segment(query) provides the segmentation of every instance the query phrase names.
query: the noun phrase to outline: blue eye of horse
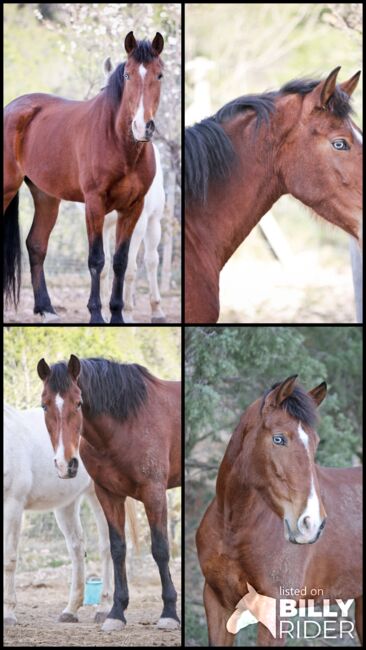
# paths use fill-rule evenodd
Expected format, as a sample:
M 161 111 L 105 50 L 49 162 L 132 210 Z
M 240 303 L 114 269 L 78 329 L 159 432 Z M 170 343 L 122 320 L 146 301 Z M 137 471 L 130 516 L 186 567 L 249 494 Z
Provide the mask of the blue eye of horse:
M 41 406 L 44 411 L 46 412 L 47 410 L 47 406 L 43 404 Z
M 125 73 L 124 76 L 125 79 L 128 80 L 130 79 L 130 77 L 128 73 Z
M 350 148 L 347 142 L 343 139 L 339 139 L 332 142 L 333 149 L 334 148 L 337 150 L 347 150 Z
M 275 444 L 278 445 L 286 445 L 287 441 L 285 437 L 282 435 L 276 434 L 278 435 L 273 435 L 272 439 Z

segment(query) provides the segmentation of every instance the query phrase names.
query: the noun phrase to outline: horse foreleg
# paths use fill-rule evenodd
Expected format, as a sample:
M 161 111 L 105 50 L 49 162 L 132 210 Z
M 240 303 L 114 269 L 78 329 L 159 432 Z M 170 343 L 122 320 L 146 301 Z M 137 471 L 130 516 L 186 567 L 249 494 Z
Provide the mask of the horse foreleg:
M 44 261 L 46 256 L 49 238 L 57 219 L 60 200 L 46 194 L 37 188 L 28 178 L 26 182 L 31 192 L 34 201 L 35 211 L 33 222 L 26 241 L 29 257 L 32 283 L 34 295 L 34 313 L 39 314 L 44 317 L 45 321 L 57 320 L 58 317 L 51 303 L 46 284 L 44 272 Z
M 102 579 L 103 585 L 101 601 L 94 619 L 96 623 L 103 623 L 112 606 L 112 596 L 113 592 L 112 577 L 112 560 L 111 556 L 108 525 L 102 508 L 96 496 L 94 489 L 94 484 L 86 495 L 94 514 L 98 530 L 99 550 L 102 567 Z
M 235 639 L 235 635 L 228 632 L 226 628 L 226 624 L 232 612 L 230 612 L 221 605 L 213 589 L 205 582 L 203 594 L 203 597 L 206 614 L 208 630 L 209 646 L 225 646 L 229 647 L 233 645 Z
M 15 612 L 16 603 L 15 576 L 17 560 L 17 553 L 20 535 L 23 506 L 17 499 L 11 498 L 6 498 L 4 505 L 4 540 L 5 544 L 4 553 L 4 569 L 5 573 L 4 578 L 4 625 L 13 625 L 17 623 Z
M 116 228 L 116 247 L 113 259 L 113 264 L 114 278 L 110 303 L 111 317 L 111 323 L 123 323 L 122 311 L 123 307 L 123 295 L 124 281 L 128 260 L 130 241 L 137 221 L 141 213 L 143 206 L 143 198 L 134 204 L 128 213 L 118 212 L 118 218 Z
M 103 227 L 105 215 L 105 209 L 102 199 L 97 195 L 92 194 L 85 197 L 86 213 L 86 220 L 89 248 L 88 264 L 91 277 L 91 291 L 87 307 L 90 313 L 90 324 L 104 324 L 104 320 L 101 313 L 100 286 L 100 277 L 105 261 L 103 246 Z
M 66 507 L 59 508 L 54 511 L 57 523 L 65 538 L 66 543 L 72 562 L 72 578 L 68 604 L 59 617 L 59 622 L 78 622 L 77 614 L 78 610 L 83 604 L 85 577 L 85 568 L 84 564 L 85 550 L 83 532 L 80 520 L 80 499 L 78 499 Z
M 363 642 L 363 606 L 362 608 L 363 601 L 363 597 L 361 596 L 355 600 L 355 621 L 356 629 L 359 639 L 361 646 Z
M 111 241 L 112 231 L 115 233 L 117 217 L 117 212 L 112 212 L 106 215 L 103 228 L 103 242 L 105 258 L 105 263 L 100 275 L 102 310 L 103 318 L 107 318 L 107 314 L 105 308 L 108 304 L 110 293 L 111 281 L 110 283 L 111 267 Z
M 161 300 L 158 283 L 158 272 L 159 260 L 158 247 L 161 237 L 161 228 L 160 219 L 161 215 L 158 213 L 153 213 L 149 218 L 146 233 L 144 240 L 145 254 L 144 259 L 149 283 L 151 310 L 152 310 L 151 319 L 151 323 L 161 323 L 165 322 L 165 315 L 161 307 Z
M 157 625 L 158 628 L 165 629 L 179 629 L 180 623 L 176 610 L 177 594 L 172 581 L 169 569 L 169 548 L 167 528 L 167 504 L 165 487 L 148 484 L 143 491 L 142 498 L 150 527 L 151 539 L 151 551 L 159 570 L 162 587 L 163 610 Z
M 126 550 L 125 527 L 125 498 L 119 497 L 115 497 L 110 493 L 95 483 L 95 490 L 104 512 L 108 524 L 110 545 L 110 549 L 113 563 L 115 588 L 113 598 L 113 605 L 101 629 L 106 632 L 119 631 L 126 625 L 126 621 L 124 613 L 128 606 L 129 598 L 126 570 Z
M 132 234 L 128 256 L 128 261 L 125 276 L 125 280 L 123 294 L 124 305 L 123 310 L 123 318 L 125 323 L 133 323 L 133 311 L 136 280 L 137 268 L 137 257 L 142 240 L 145 234 L 146 224 L 145 212 L 144 209 L 138 220 Z

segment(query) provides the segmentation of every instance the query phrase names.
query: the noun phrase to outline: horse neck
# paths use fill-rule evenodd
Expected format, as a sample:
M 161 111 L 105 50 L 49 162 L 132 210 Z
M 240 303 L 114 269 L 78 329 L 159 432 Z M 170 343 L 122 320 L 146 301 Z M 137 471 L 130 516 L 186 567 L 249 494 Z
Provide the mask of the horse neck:
M 115 117 L 114 124 L 120 150 L 123 154 L 128 168 L 135 168 L 146 150 L 146 143 L 142 142 L 136 142 L 133 138 L 131 127 L 132 119 L 122 95 L 122 99 Z
M 256 134 L 254 121 L 249 114 L 235 119 L 223 125 L 230 138 L 237 156 L 233 170 L 228 180 L 211 187 L 210 195 L 205 206 L 194 206 L 187 224 L 192 238 L 196 237 L 205 249 L 210 252 L 212 261 L 219 273 L 228 260 L 262 217 L 282 194 L 280 182 L 275 172 L 272 153 L 273 146 L 270 126 L 264 127 Z

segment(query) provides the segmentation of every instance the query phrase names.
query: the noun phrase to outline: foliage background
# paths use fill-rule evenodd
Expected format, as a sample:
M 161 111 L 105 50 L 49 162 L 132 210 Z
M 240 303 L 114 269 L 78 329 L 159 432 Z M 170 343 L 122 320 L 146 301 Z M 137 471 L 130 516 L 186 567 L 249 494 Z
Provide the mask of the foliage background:
M 316 326 L 291 327 L 186 327 L 185 425 L 186 429 L 185 545 L 186 549 L 186 638 L 189 645 L 203 645 L 207 644 L 206 627 L 202 602 L 202 590 L 203 582 L 198 563 L 194 539 L 195 532 L 207 506 L 214 494 L 217 471 L 230 437 L 243 411 L 269 387 L 275 382 L 297 373 L 304 388 L 311 389 L 325 380 L 328 385 L 328 394 L 320 409 L 320 421 L 317 429 L 320 437 L 317 458 L 319 464 L 340 467 L 360 463 L 362 443 L 362 327 L 340 327 Z M 255 645 L 255 625 L 238 635 L 238 645 Z
M 132 29 L 137 39 L 152 39 L 158 30 L 163 34 L 165 41 L 163 56 L 165 66 L 161 100 L 156 120 L 158 133 L 153 137 L 160 150 L 166 191 L 173 173 L 174 216 L 170 227 L 173 232 L 173 253 L 170 289 L 175 294 L 180 292 L 180 166 L 181 140 L 181 6 L 177 3 L 13 3 L 4 3 L 4 104 L 25 93 L 44 92 L 80 100 L 88 99 L 96 95 L 105 84 L 103 63 L 107 56 L 111 57 L 114 66 L 125 60 L 124 37 Z M 75 276 L 67 279 L 71 286 L 89 284 L 89 273 L 87 263 L 87 242 L 84 211 L 78 204 L 62 201 L 58 219 L 51 236 L 45 267 L 51 285 L 65 285 L 65 272 Z M 30 193 L 23 183 L 20 196 L 22 238 L 24 242 L 32 221 L 34 208 Z M 30 286 L 28 256 L 24 245 L 23 250 L 24 269 L 23 280 Z M 143 269 L 140 274 L 146 281 Z
M 355 3 L 188 3 L 185 10 L 186 55 L 185 94 L 186 125 L 212 114 L 222 105 L 236 97 L 278 88 L 290 79 L 302 77 L 323 78 L 336 66 L 341 65 L 340 80 L 347 79 L 362 67 L 362 4 Z M 275 259 L 258 225 L 225 266 L 220 277 L 221 323 L 311 322 L 354 322 L 353 290 L 348 247 L 348 235 L 320 219 L 309 218 L 309 211 L 291 196 L 282 196 L 271 210 L 287 242 L 291 256 L 286 267 Z M 362 77 L 354 96 L 355 122 L 361 126 L 362 122 Z
M 179 380 L 181 373 L 181 330 L 177 327 L 141 327 L 126 326 L 122 328 L 94 327 L 4 327 L 4 401 L 19 409 L 39 406 L 42 385 L 36 370 L 37 363 L 43 356 L 49 364 L 68 358 L 71 353 L 81 357 L 100 356 L 122 362 L 135 362 L 147 367 L 154 374 L 162 379 Z M 33 570 L 43 567 L 51 567 L 70 563 L 63 536 L 58 528 L 52 512 L 42 514 L 28 511 L 24 517 L 19 566 L 20 570 Z M 170 535 L 172 557 L 179 558 L 181 553 L 181 491 L 179 487 L 168 491 Z M 95 521 L 88 504 L 84 501 L 81 511 L 82 522 L 87 542 L 88 562 L 98 559 L 98 541 Z M 150 533 L 143 505 L 136 501 L 140 545 L 142 554 L 150 554 Z M 133 560 L 138 562 L 138 556 Z

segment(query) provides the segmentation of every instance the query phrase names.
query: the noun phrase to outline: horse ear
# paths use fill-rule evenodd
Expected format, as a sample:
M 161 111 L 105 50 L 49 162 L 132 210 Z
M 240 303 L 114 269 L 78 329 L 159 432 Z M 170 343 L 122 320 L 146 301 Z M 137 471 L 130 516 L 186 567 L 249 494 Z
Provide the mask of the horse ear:
M 152 48 L 158 57 L 158 55 L 160 55 L 163 50 L 164 46 L 164 40 L 162 35 L 158 32 L 157 32 L 152 42 Z
M 295 386 L 296 381 L 298 374 L 290 376 L 268 393 L 265 399 L 263 409 L 264 412 L 269 409 L 279 407 L 284 400 L 291 395 Z
M 79 376 L 81 368 L 79 358 L 72 354 L 71 353 L 70 358 L 68 364 L 68 371 L 72 378 L 76 381 Z
M 125 39 L 125 44 L 124 42 L 125 49 L 128 55 L 130 55 L 136 47 L 137 43 L 132 31 L 130 31 L 127 35 Z
M 359 71 L 354 75 L 347 81 L 340 84 L 340 89 L 344 92 L 345 92 L 350 98 L 358 84 L 359 79 L 361 74 L 361 71 Z
M 320 97 L 322 107 L 325 107 L 335 91 L 337 78 L 339 72 L 342 66 L 338 66 L 330 73 L 325 81 L 322 85 Z
M 51 370 L 43 357 L 38 363 L 37 366 L 37 371 L 39 376 L 42 381 L 45 381 L 50 374 Z
M 318 407 L 322 402 L 326 396 L 327 392 L 327 386 L 326 382 L 322 382 L 320 385 L 310 390 L 308 394 L 310 395 L 315 402 Z

